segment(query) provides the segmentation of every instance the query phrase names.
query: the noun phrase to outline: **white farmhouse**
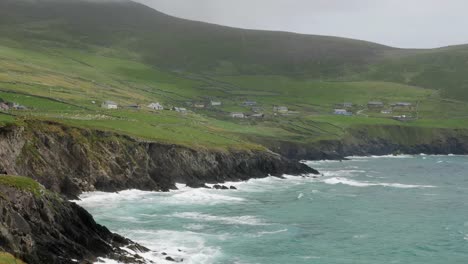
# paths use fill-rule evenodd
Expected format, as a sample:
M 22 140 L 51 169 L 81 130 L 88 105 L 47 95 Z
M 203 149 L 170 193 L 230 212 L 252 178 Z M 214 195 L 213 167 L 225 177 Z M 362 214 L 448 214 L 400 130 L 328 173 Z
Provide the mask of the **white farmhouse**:
M 117 103 L 116 103 L 112 101 L 104 101 L 101 105 L 102 108 L 109 109 L 117 109 L 118 107 Z
M 149 108 L 153 110 L 164 110 L 164 107 L 158 102 L 154 103 L 152 103 L 147 106 Z
M 241 118 L 239 119 L 245 118 L 245 114 L 243 114 L 245 113 L 235 112 L 230 114 L 232 118 Z

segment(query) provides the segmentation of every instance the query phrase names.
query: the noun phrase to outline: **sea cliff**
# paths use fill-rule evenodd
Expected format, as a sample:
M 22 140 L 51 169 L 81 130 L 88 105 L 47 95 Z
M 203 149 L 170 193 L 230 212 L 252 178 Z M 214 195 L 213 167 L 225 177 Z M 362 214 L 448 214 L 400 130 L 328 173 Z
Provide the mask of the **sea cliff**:
M 0 176 L 0 252 L 7 252 L 24 261 L 31 264 L 86 263 L 92 263 L 99 257 L 106 257 L 125 263 L 144 263 L 139 255 L 130 255 L 120 248 L 125 246 L 133 249 L 138 252 L 144 252 L 148 250 L 138 245 L 129 240 L 111 232 L 106 228 L 96 223 L 88 212 L 76 204 L 63 199 L 60 195 L 52 193 L 30 178 L 14 176 Z
M 52 191 L 63 194 L 70 198 L 76 198 L 80 193 L 88 191 L 116 191 L 131 189 L 166 191 L 175 188 L 175 183 L 182 183 L 194 187 L 204 186 L 205 183 L 222 183 L 226 181 L 235 181 L 266 177 L 270 175 L 279 176 L 290 174 L 319 173 L 305 165 L 285 158 L 280 155 L 265 149 L 250 150 L 246 149 L 216 149 L 198 148 L 144 141 L 113 133 L 64 126 L 56 123 L 35 121 L 19 125 L 11 125 L 0 129 L 0 173 L 27 176 L 36 180 Z

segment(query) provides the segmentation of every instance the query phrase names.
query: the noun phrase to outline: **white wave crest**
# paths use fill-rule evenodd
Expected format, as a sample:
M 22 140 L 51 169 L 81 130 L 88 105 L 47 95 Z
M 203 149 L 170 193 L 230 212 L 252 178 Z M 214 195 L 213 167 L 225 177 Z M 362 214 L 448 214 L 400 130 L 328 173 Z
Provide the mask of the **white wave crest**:
M 377 158 L 389 158 L 404 159 L 413 158 L 416 156 L 414 155 L 383 155 L 379 156 L 375 155 L 370 155 L 372 156 L 352 156 L 346 157 L 347 159 L 354 160 L 364 159 Z
M 425 185 L 414 185 L 395 183 L 378 183 L 361 181 L 357 181 L 344 178 L 336 177 L 332 177 L 334 178 L 330 178 L 323 180 L 324 183 L 334 185 L 338 184 L 342 184 L 357 187 L 362 187 L 381 186 L 385 187 L 404 188 L 435 188 L 435 186 Z
M 197 221 L 210 222 L 216 222 L 234 225 L 255 225 L 253 226 L 262 225 L 268 225 L 254 216 L 217 216 L 206 214 L 199 213 L 195 212 L 185 212 L 183 213 L 176 213 L 168 216 L 173 217 L 188 219 Z

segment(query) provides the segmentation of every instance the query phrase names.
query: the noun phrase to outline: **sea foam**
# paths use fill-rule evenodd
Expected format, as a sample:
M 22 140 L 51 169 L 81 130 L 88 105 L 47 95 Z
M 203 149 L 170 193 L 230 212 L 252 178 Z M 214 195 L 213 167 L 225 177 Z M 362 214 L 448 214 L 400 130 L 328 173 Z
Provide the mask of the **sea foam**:
M 324 183 L 333 185 L 342 184 L 357 187 L 364 187 L 381 186 L 386 187 L 401 188 L 405 189 L 412 188 L 435 188 L 435 186 L 427 185 L 412 185 L 408 184 L 392 183 L 369 182 L 363 181 L 358 181 L 345 178 L 338 177 L 334 177 L 332 178 L 328 178 L 323 180 Z
M 186 212 L 182 213 L 176 213 L 169 216 L 174 217 L 188 219 L 201 222 L 216 222 L 225 224 L 236 225 L 255 225 L 253 226 L 262 225 L 266 225 L 268 224 L 259 219 L 253 216 L 218 216 L 200 213 L 194 212 Z

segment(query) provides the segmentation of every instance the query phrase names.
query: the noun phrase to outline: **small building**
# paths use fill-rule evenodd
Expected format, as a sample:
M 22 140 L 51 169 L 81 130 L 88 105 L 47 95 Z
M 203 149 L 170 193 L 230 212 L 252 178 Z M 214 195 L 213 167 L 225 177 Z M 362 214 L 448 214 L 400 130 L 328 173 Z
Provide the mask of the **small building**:
M 367 104 L 369 108 L 380 108 L 384 107 L 384 103 L 379 101 L 369 101 L 371 102 L 367 102 L 369 103 Z
M 393 108 L 408 109 L 412 108 L 412 103 L 406 102 L 399 102 L 395 103 L 391 105 Z
M 288 107 L 284 106 L 274 106 L 273 109 L 274 112 L 283 113 L 288 113 L 289 111 Z
M 245 106 L 256 106 L 257 104 L 257 102 L 255 101 L 246 101 L 242 104 Z
M 132 109 L 141 109 L 141 106 L 137 104 L 130 104 L 132 105 L 128 105 L 127 108 Z
M 334 114 L 337 115 L 351 116 L 352 114 L 353 113 L 349 112 L 345 109 L 334 109 Z
M 147 106 L 149 108 L 153 110 L 164 110 L 164 107 L 158 102 L 154 102 L 156 103 L 152 103 Z
M 196 108 L 205 108 L 205 104 L 201 103 L 195 103 L 194 106 Z
M 0 104 L 0 110 L 7 111 L 11 108 L 6 104 L 7 103 L 2 102 Z
M 237 112 L 233 112 L 235 113 L 231 113 L 230 116 L 233 118 L 239 118 L 241 119 L 245 118 L 245 114 L 243 113 Z
M 222 102 L 220 101 L 212 101 L 210 102 L 211 106 L 221 106 L 222 104 Z
M 8 102 L 7 104 L 10 108 L 11 109 L 17 109 L 20 105 L 18 103 L 14 102 Z
M 256 114 L 252 114 L 251 117 L 253 118 L 257 118 L 261 119 L 265 117 L 265 114 L 261 113 L 254 113 Z
M 388 109 L 384 110 L 382 110 L 381 113 L 384 114 L 391 114 L 394 112 L 392 110 Z
M 117 109 L 118 107 L 117 103 L 116 103 L 112 101 L 104 101 L 101 105 L 102 108 L 109 109 Z
M 184 114 L 188 112 L 186 108 L 178 107 L 173 107 L 173 111 L 174 111 L 181 113 L 185 113 Z
M 416 119 L 410 116 L 405 115 L 401 115 L 399 116 L 394 116 L 392 117 L 393 119 L 398 121 L 405 122 L 414 120 Z
M 14 109 L 19 110 L 27 110 L 27 107 L 22 105 L 19 105 Z

